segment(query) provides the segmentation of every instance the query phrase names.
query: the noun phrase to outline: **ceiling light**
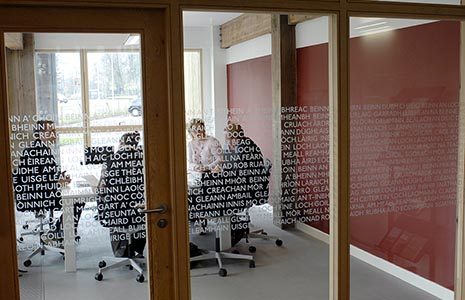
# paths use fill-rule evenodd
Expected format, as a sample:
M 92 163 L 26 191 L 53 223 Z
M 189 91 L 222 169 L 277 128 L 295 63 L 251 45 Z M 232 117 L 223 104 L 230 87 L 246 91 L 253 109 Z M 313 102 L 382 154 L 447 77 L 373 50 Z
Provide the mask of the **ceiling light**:
M 139 45 L 140 43 L 140 35 L 138 34 L 130 34 L 124 44 L 124 46 L 130 46 Z
M 378 22 L 380 23 L 377 23 L 366 25 L 361 26 L 354 28 L 358 30 L 360 29 L 372 27 L 386 24 L 388 22 Z
M 388 31 L 392 31 L 393 30 L 392 27 L 388 26 L 382 26 L 384 27 L 374 28 L 367 30 L 361 32 L 361 35 L 369 35 L 384 32 Z

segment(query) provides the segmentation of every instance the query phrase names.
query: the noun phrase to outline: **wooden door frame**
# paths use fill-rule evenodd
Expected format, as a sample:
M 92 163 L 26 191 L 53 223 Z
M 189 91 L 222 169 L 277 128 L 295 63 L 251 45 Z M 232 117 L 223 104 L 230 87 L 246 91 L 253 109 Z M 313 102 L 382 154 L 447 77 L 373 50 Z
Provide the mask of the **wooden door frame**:
M 141 33 L 141 41 L 144 106 L 144 149 L 146 179 L 145 184 L 148 208 L 154 208 L 164 203 L 168 205 L 169 213 L 162 215 L 149 215 L 147 228 L 150 248 L 148 259 L 151 263 L 149 270 L 149 288 L 153 299 L 173 299 L 182 297 L 176 292 L 181 290 L 179 280 L 174 277 L 178 274 L 188 274 L 187 231 L 185 229 L 185 240 L 172 238 L 182 232 L 176 225 L 180 223 L 173 208 L 180 206 L 173 203 L 174 196 L 173 181 L 175 177 L 172 166 L 176 166 L 173 151 L 171 99 L 170 56 L 170 10 L 165 4 L 149 8 L 91 8 L 53 7 L 0 7 L 0 41 L 3 45 L 4 32 L 40 32 Z M 0 98 L 0 168 L 4 179 L 0 184 L 0 194 L 8 196 L 0 201 L 0 242 L 2 249 L 0 264 L 5 269 L 0 274 L 0 299 L 19 299 L 19 290 L 16 256 L 16 245 L 13 196 L 11 183 L 9 140 L 8 105 L 6 90 L 5 48 L 1 46 L 0 53 Z M 168 227 L 161 229 L 154 225 L 162 217 L 168 220 Z

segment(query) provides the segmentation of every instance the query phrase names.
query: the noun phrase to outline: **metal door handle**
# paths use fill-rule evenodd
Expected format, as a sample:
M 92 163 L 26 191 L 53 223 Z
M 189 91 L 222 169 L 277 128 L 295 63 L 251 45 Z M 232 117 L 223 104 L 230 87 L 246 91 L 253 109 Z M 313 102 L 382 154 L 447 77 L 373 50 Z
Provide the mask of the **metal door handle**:
M 167 205 L 163 204 L 157 208 L 144 210 L 145 209 L 138 209 L 138 212 L 141 213 L 146 213 L 144 214 L 151 213 L 155 213 L 162 214 L 168 211 L 168 209 Z

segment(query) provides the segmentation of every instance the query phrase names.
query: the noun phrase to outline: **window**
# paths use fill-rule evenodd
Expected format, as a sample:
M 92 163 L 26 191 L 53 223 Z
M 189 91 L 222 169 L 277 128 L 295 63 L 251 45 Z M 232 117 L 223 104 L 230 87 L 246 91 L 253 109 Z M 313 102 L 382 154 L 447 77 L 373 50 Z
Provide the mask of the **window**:
M 36 52 L 36 63 L 37 99 L 40 110 L 52 114 L 56 113 L 58 129 L 61 133 L 79 133 L 84 134 L 84 146 L 88 147 L 99 143 L 94 138 L 106 132 L 121 132 L 135 130 L 142 130 L 142 98 L 140 61 L 141 57 L 139 51 L 133 50 L 82 50 L 80 51 L 58 51 L 48 52 L 44 51 Z M 185 93 L 187 118 L 202 117 L 202 52 L 198 49 L 185 50 Z
M 186 120 L 187 121 L 192 118 L 201 118 L 203 115 L 203 104 L 202 81 L 202 54 L 201 50 L 184 50 L 184 74 L 185 98 Z

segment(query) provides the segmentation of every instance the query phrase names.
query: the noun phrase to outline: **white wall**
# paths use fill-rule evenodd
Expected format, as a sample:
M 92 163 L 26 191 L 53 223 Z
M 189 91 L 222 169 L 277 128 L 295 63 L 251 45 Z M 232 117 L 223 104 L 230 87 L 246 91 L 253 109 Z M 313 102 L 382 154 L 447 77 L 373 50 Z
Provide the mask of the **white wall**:
M 266 56 L 271 54 L 271 34 L 267 34 L 248 41 L 232 46 L 226 50 L 227 64 L 230 64 L 251 59 Z
M 219 26 L 213 25 L 212 26 L 192 27 L 184 27 L 184 49 L 202 49 L 202 64 L 203 104 L 204 118 L 207 128 L 207 133 L 214 136 L 223 142 L 223 129 L 226 123 L 227 115 L 227 84 L 226 61 L 226 50 L 220 48 L 220 35 Z
M 212 89 L 212 69 L 211 64 L 212 60 L 211 37 L 211 33 L 208 27 L 184 27 L 184 49 L 202 49 L 202 73 L 203 105 L 203 109 L 207 111 L 211 110 L 213 106 Z

